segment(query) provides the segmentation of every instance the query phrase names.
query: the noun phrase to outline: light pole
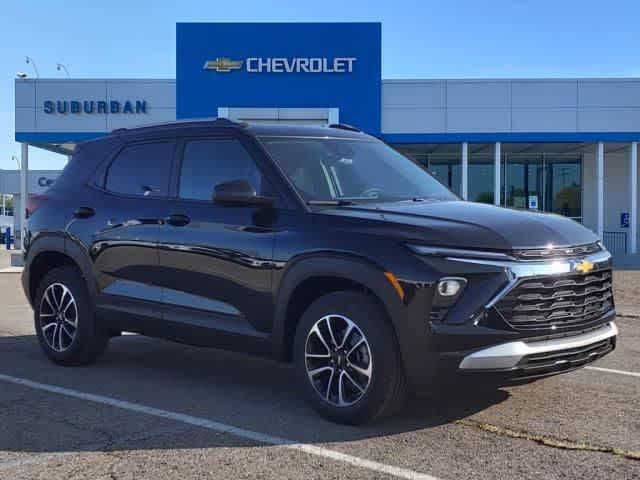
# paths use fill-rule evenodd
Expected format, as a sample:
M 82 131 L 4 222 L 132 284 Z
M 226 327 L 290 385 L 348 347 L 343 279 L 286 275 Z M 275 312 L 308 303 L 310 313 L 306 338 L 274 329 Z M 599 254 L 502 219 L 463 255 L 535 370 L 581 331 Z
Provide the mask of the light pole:
M 57 71 L 61 71 L 62 69 L 66 74 L 69 79 L 70 78 L 70 74 L 68 69 L 65 65 L 61 63 L 57 63 L 56 67 Z
M 39 73 L 36 65 L 34 61 L 31 57 L 27 56 L 25 58 L 25 62 L 32 65 L 36 74 L 36 78 L 38 79 L 39 77 Z

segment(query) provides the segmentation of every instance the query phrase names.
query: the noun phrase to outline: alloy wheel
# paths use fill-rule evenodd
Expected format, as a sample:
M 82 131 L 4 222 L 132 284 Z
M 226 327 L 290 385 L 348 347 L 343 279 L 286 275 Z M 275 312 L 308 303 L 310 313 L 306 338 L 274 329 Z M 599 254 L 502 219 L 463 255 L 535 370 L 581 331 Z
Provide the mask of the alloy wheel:
M 44 339 L 48 346 L 57 352 L 63 352 L 70 348 L 74 341 L 77 334 L 78 324 L 78 310 L 76 302 L 70 290 L 64 285 L 60 283 L 53 283 L 47 287 L 42 296 L 39 308 L 39 318 L 40 328 Z
M 363 397 L 371 382 L 373 363 L 370 346 L 365 336 L 359 327 L 350 319 L 341 315 L 331 314 L 323 317 L 316 322 L 308 333 L 305 344 L 305 364 L 308 378 L 316 391 L 324 400 L 337 407 L 347 407 L 353 405 Z

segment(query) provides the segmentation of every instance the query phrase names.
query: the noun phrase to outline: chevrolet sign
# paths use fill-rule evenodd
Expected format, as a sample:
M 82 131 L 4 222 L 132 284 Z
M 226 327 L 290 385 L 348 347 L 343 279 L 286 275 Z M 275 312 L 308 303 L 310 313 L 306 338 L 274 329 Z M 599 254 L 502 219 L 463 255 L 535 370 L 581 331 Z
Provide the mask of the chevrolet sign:
M 245 60 L 231 60 L 228 58 L 220 57 L 215 60 L 206 61 L 203 68 L 206 70 L 214 70 L 218 72 L 228 72 L 239 69 L 245 64 L 247 73 L 352 73 L 357 57 L 336 57 L 331 59 L 324 57 L 295 57 L 291 58 L 281 57 L 250 57 Z

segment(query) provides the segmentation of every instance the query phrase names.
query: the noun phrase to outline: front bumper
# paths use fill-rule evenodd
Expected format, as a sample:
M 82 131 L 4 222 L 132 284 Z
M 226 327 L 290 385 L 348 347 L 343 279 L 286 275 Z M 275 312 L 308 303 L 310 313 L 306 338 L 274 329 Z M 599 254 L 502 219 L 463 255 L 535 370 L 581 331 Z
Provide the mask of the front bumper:
M 508 342 L 498 345 L 482 349 L 465 356 L 459 364 L 460 371 L 491 372 L 512 372 L 516 374 L 533 374 L 558 373 L 563 370 L 582 366 L 595 360 L 605 355 L 614 349 L 618 330 L 614 322 L 610 322 L 594 330 L 574 336 L 538 341 L 527 342 L 522 340 Z
M 615 348 L 618 330 L 614 323 L 615 315 L 613 300 L 602 308 L 603 312 L 594 311 L 582 319 L 564 324 L 553 319 L 542 326 L 518 323 L 499 311 L 500 301 L 527 281 L 549 280 L 558 285 L 558 291 L 545 291 L 541 299 L 533 302 L 565 302 L 562 306 L 553 305 L 553 309 L 563 311 L 567 308 L 579 307 L 581 299 L 587 304 L 586 297 L 597 294 L 591 285 L 581 285 L 581 281 L 590 282 L 588 273 L 579 272 L 578 268 L 586 261 L 595 273 L 611 269 L 610 254 L 605 250 L 585 256 L 547 261 L 513 261 L 461 258 L 449 256 L 440 259 L 428 258 L 428 262 L 437 270 L 439 276 L 456 275 L 474 279 L 468 285 L 465 293 L 454 307 L 450 309 L 443 320 L 430 319 L 428 333 L 423 338 L 418 331 L 413 338 L 415 348 L 403 351 L 408 377 L 418 391 L 431 387 L 435 377 L 445 381 L 462 377 L 496 385 L 519 383 L 576 369 L 603 357 Z M 577 281 L 575 295 L 564 279 Z M 417 312 L 411 322 L 419 322 L 419 307 Z M 551 288 L 543 284 L 534 288 Z M 519 293 L 529 296 L 527 291 Z

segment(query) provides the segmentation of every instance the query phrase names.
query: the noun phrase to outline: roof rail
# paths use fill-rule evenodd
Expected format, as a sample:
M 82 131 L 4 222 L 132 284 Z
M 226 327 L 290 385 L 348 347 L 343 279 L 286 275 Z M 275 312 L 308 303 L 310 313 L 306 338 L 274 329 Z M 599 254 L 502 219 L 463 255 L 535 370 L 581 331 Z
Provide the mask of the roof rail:
M 350 131 L 359 132 L 361 133 L 362 131 L 356 127 L 347 124 L 341 123 L 336 123 L 332 124 L 329 124 L 328 127 L 331 128 L 346 130 Z
M 112 130 L 111 134 L 121 134 L 126 132 L 147 129 L 167 127 L 168 128 L 172 127 L 187 126 L 195 124 L 221 125 L 245 127 L 248 125 L 244 122 L 240 122 L 225 118 L 220 118 L 214 117 L 212 118 L 203 118 L 183 119 L 166 122 L 158 122 L 138 125 L 133 127 L 125 127 Z

